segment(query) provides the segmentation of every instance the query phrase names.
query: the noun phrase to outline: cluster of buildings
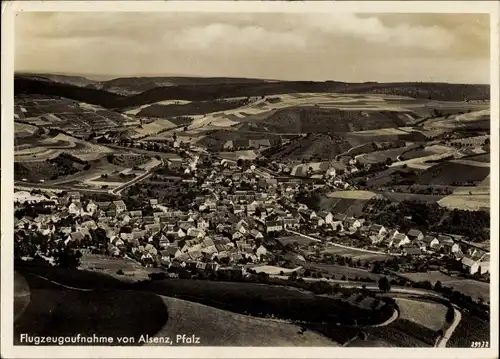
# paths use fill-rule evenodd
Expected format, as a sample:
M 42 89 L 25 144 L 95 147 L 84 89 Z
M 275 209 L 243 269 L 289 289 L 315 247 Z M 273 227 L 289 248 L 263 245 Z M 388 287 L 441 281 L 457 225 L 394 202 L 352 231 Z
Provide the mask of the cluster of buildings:
M 197 165 L 204 161 L 199 154 L 192 154 L 184 159 L 185 173 L 190 175 L 200 188 L 189 210 L 181 210 L 165 206 L 156 199 L 148 199 L 148 203 L 143 203 L 143 208 L 128 208 L 124 201 L 97 202 L 82 198 L 79 192 L 69 192 L 59 196 L 54 194 L 32 195 L 27 192 L 16 192 L 15 199 L 18 203 L 29 202 L 38 202 L 51 209 L 50 214 L 40 214 L 36 218 L 24 217 L 16 221 L 15 226 L 18 231 L 35 230 L 58 245 L 89 246 L 98 252 L 103 251 L 114 256 L 130 256 L 146 266 L 160 265 L 187 265 L 213 269 L 215 265 L 236 266 L 248 263 L 266 263 L 273 257 L 273 253 L 265 247 L 265 237 L 277 237 L 282 231 L 291 230 L 305 234 L 320 233 L 326 238 L 335 236 L 335 241 L 360 248 L 372 248 L 409 256 L 425 256 L 435 252 L 455 256 L 471 274 L 489 272 L 489 263 L 487 253 L 476 248 L 465 246 L 451 236 L 439 234 L 423 233 L 416 229 L 403 232 L 340 213 L 321 211 L 317 212 L 298 202 L 295 195 L 307 186 L 314 189 L 314 182 L 305 185 L 303 179 L 286 176 L 278 177 L 262 169 L 257 169 L 254 165 L 241 167 L 230 161 L 211 158 L 209 166 Z M 105 241 L 97 246 L 95 238 L 97 230 L 105 234 Z M 146 207 L 154 209 L 145 211 Z

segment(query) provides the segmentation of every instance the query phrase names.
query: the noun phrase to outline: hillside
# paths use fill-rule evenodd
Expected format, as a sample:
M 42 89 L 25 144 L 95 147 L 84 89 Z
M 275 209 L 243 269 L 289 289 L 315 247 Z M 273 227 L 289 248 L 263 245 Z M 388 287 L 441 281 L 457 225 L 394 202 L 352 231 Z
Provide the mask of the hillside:
M 302 107 L 291 107 L 279 111 L 264 120 L 243 123 L 238 129 L 245 131 L 258 131 L 274 133 L 313 133 L 346 132 L 359 131 L 384 128 L 399 127 L 405 126 L 412 118 L 407 115 L 412 112 L 392 111 L 361 111 L 355 110 L 349 111 L 332 108 Z
M 124 96 L 104 90 L 86 87 L 78 87 L 73 85 L 37 79 L 33 77 L 16 76 L 14 83 L 15 94 L 43 94 L 64 97 L 109 108 L 124 108 L 132 106 L 138 106 L 170 99 L 196 101 L 204 101 L 232 97 L 262 96 L 289 93 L 325 92 L 356 93 L 379 93 L 425 99 L 455 101 L 472 100 L 489 100 L 489 85 L 473 85 L 430 83 L 394 83 L 380 84 L 376 83 L 362 84 L 351 84 L 331 81 L 321 82 L 300 81 L 278 82 L 269 82 L 262 80 L 250 83 L 185 84 L 181 85 L 164 87 L 156 87 L 135 95 Z
M 351 148 L 350 143 L 340 136 L 325 134 L 311 134 L 306 137 L 302 137 L 294 140 L 284 145 L 272 148 L 261 153 L 270 160 L 281 160 L 285 158 L 289 160 L 329 160 L 334 159 L 337 155 L 345 152 Z

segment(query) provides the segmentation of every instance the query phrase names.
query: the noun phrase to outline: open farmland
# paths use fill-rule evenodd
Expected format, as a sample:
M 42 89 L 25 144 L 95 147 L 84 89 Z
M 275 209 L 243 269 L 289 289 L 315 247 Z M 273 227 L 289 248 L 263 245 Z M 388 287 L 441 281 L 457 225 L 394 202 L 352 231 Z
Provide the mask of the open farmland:
M 361 191 L 338 191 L 330 192 L 327 196 L 330 198 L 355 199 L 368 200 L 373 198 L 377 196 L 377 194 L 369 191 L 365 191 L 359 190 Z
M 445 316 L 448 308 L 444 305 L 439 303 L 428 301 L 399 298 L 395 300 L 399 308 L 400 318 L 414 322 L 433 331 L 437 331 L 441 329 L 445 326 Z
M 173 338 L 180 333 L 196 333 L 200 337 L 200 345 L 221 346 L 322 346 L 339 346 L 333 341 L 312 331 L 301 332 L 301 328 L 296 325 L 282 321 L 252 317 L 215 308 L 204 305 L 170 297 L 163 297 L 168 313 L 168 323 L 156 333 L 156 336 L 169 336 Z
M 15 111 L 20 119 L 22 113 L 22 119 L 31 123 L 48 128 L 57 128 L 69 133 L 79 135 L 89 134 L 95 132 L 110 130 L 119 127 L 131 125 L 138 125 L 139 121 L 133 117 L 109 110 L 93 105 L 83 103 L 64 98 L 45 96 L 16 96 L 15 105 Z M 21 108 L 26 110 L 21 112 Z
M 306 245 L 310 245 L 308 244 L 316 242 L 304 236 L 300 236 L 296 235 L 298 236 L 292 236 L 280 237 L 276 239 L 278 242 L 284 246 L 289 245 L 289 244 L 293 245 L 297 244 L 299 246 Z
M 310 135 L 293 140 L 288 143 L 263 152 L 263 154 L 271 160 L 310 160 L 332 160 L 336 158 L 336 156 L 347 151 L 351 147 L 350 143 L 340 136 L 320 134 L 310 134 Z
M 371 262 L 390 259 L 392 257 L 390 255 L 370 253 L 346 248 L 339 247 L 331 245 L 325 249 L 322 253 L 325 253 L 333 255 L 348 257 L 352 258 L 354 260 L 359 260 Z M 361 269 L 353 268 L 342 266 L 337 266 L 335 270 L 342 271 L 341 267 L 342 268 L 346 268 L 347 273 L 354 273 L 355 276 L 361 276 L 361 274 L 367 272 Z M 324 266 L 332 266 L 328 264 Z
M 485 301 L 489 301 L 490 297 L 490 285 L 487 283 L 470 279 L 466 279 L 461 277 L 455 277 L 436 271 L 431 271 L 427 272 L 405 273 L 401 276 L 415 282 L 428 281 L 433 285 L 439 280 L 443 286 L 450 287 L 466 295 L 470 296 L 476 300 L 482 297 Z
M 156 119 L 151 122 L 143 123 L 143 124 L 133 128 L 134 133 L 130 136 L 133 138 L 137 137 L 152 136 L 157 135 L 163 132 L 177 127 L 174 123 L 165 119 Z
M 393 161 L 397 161 L 400 155 L 419 147 L 416 145 L 411 145 L 409 146 L 392 149 L 385 150 L 374 152 L 369 153 L 356 156 L 357 161 L 364 165 L 367 164 L 383 163 L 389 159 Z
M 435 165 L 420 173 L 417 179 L 417 184 L 438 185 L 448 185 L 479 184 L 489 175 L 490 171 L 489 166 L 479 166 L 461 163 L 454 161 L 448 161 L 446 162 L 442 162 Z
M 490 109 L 481 109 L 476 111 L 472 111 L 468 113 L 447 115 L 447 116 L 429 119 L 422 124 L 425 129 L 442 129 L 451 130 L 459 128 L 473 128 L 490 129 Z
M 368 270 L 339 265 L 331 264 L 313 263 L 309 263 L 305 265 L 304 264 L 304 268 L 316 271 L 321 273 L 325 276 L 331 277 L 334 276 L 336 280 L 341 280 L 344 276 L 346 280 L 352 281 L 358 278 L 368 278 L 373 281 L 377 281 L 384 275 L 375 274 Z M 332 253 L 329 248 L 322 253 L 334 254 L 349 257 L 351 257 L 349 254 L 340 252 L 336 252 Z M 361 259 L 356 257 L 351 258 L 356 259 Z M 381 257 L 376 260 L 382 259 Z M 340 247 L 335 249 L 341 249 Z

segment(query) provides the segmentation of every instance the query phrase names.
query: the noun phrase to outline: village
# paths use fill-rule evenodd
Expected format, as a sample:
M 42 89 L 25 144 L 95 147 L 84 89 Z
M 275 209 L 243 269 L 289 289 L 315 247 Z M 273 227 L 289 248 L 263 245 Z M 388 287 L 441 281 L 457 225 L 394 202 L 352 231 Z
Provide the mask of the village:
M 181 162 L 167 164 L 169 176 L 161 169 L 153 176 L 156 182 L 164 181 L 166 185 L 164 199 L 140 197 L 131 208 L 126 198 L 109 201 L 94 199 L 83 191 L 61 191 L 39 190 L 15 192 L 15 208 L 18 215 L 15 220 L 16 255 L 20 257 L 39 255 L 50 259 L 59 251 L 69 248 L 111 257 L 133 259 L 145 267 L 171 269 L 184 268 L 211 273 L 224 270 L 244 274 L 253 268 L 275 275 L 296 272 L 303 273 L 308 263 L 334 263 L 335 259 L 329 253 L 332 248 L 344 248 L 349 252 L 388 259 L 384 263 L 398 257 L 398 271 L 402 271 L 406 264 L 408 271 L 425 268 L 422 264 L 430 261 L 434 269 L 458 272 L 462 276 L 489 277 L 489 252 L 467 243 L 463 237 L 441 233 L 425 233 L 416 229 L 399 232 L 397 228 L 387 228 L 382 225 L 344 214 L 313 210 L 296 199 L 298 193 L 322 186 L 343 189 L 348 187 L 334 169 L 327 172 L 326 180 L 321 184 L 287 176 L 277 175 L 248 161 L 230 161 L 201 153 L 183 145 Z M 192 200 L 189 205 L 177 208 L 168 203 L 169 188 L 188 185 Z M 346 260 L 350 265 L 373 271 L 374 261 Z

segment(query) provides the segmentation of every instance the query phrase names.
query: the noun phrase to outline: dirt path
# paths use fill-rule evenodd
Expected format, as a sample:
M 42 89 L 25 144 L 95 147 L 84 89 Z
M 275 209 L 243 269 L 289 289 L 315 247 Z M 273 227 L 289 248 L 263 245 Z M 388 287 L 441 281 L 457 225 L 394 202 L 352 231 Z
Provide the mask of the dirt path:
M 447 343 L 451 337 L 459 323 L 460 323 L 462 316 L 460 311 L 454 306 L 453 308 L 454 310 L 454 318 L 452 323 L 446 330 L 443 335 L 437 342 L 435 346 L 436 347 L 442 348 L 446 347 Z

